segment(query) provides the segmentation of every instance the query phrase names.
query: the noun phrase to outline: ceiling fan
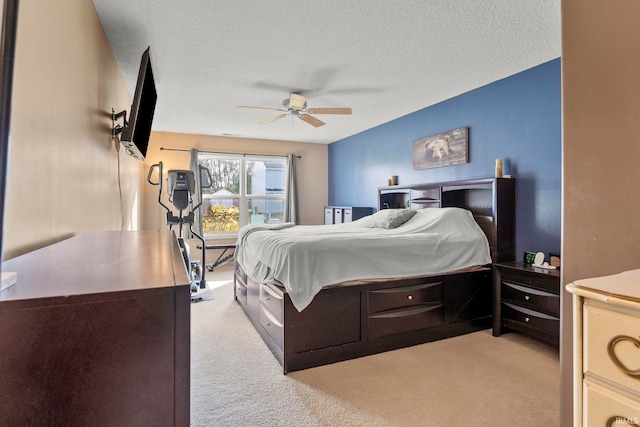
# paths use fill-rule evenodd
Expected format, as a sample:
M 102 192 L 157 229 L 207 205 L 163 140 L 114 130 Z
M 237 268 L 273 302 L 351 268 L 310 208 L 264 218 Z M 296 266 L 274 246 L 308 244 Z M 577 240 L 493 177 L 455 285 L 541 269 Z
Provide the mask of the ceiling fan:
M 272 122 L 290 115 L 294 116 L 307 123 L 315 127 L 319 127 L 327 124 L 311 115 L 314 114 L 333 114 L 348 115 L 352 114 L 351 108 L 307 108 L 307 98 L 299 93 L 291 92 L 289 98 L 283 100 L 283 108 L 277 108 L 250 106 L 237 106 L 240 108 L 245 108 L 269 110 L 281 111 L 282 113 L 259 122 L 257 124 L 266 124 Z

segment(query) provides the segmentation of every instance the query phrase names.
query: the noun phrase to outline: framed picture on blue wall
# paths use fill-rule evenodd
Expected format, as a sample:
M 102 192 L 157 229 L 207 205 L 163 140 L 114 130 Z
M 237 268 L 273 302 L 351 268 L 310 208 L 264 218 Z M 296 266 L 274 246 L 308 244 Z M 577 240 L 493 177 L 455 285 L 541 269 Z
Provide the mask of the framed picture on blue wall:
M 415 140 L 412 147 L 413 170 L 418 170 L 458 164 L 468 163 L 468 127 L 464 127 Z

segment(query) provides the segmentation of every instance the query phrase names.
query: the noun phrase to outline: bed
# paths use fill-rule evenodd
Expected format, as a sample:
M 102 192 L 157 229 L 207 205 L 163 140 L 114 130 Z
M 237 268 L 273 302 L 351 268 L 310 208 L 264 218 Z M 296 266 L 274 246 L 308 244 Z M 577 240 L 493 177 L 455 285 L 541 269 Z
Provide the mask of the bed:
M 502 178 L 435 183 L 378 188 L 379 208 L 385 208 L 372 215 L 347 224 L 316 226 L 295 226 L 291 224 L 248 225 L 242 228 L 236 244 L 234 287 L 235 298 L 262 338 L 282 366 L 285 373 L 459 335 L 490 327 L 492 310 L 491 263 L 514 260 L 514 232 L 515 180 Z

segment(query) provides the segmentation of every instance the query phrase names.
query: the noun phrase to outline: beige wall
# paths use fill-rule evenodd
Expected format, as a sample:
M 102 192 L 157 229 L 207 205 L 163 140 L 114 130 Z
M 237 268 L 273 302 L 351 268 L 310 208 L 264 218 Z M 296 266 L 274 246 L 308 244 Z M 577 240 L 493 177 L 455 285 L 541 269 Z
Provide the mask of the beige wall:
M 3 259 L 8 259 L 85 231 L 93 230 L 146 229 L 164 228 L 164 216 L 157 204 L 157 188 L 146 184 L 146 174 L 150 165 L 162 160 L 166 168 L 188 168 L 189 153 L 158 150 L 162 147 L 190 149 L 194 147 L 204 151 L 299 155 L 298 172 L 301 224 L 320 224 L 323 220 L 323 207 L 328 201 L 328 150 L 327 145 L 153 132 L 145 164 L 117 150 L 111 138 L 111 111 L 129 110 L 131 100 L 91 0 L 22 0 L 20 4 L 14 76 L 11 136 L 6 198 Z
M 278 155 L 295 154 L 302 157 L 296 161 L 300 218 L 300 224 L 310 225 L 323 223 L 323 207 L 328 203 L 328 146 L 323 144 L 236 138 L 160 132 L 152 132 L 145 165 L 145 175 L 151 165 L 162 161 L 165 172 L 171 169 L 189 169 L 190 153 L 183 151 L 160 150 L 163 148 L 186 150 L 195 148 L 201 151 L 256 154 L 273 154 Z M 165 210 L 159 207 L 157 201 L 159 188 L 146 183 L 144 187 L 143 218 L 142 228 L 147 229 L 165 229 Z
M 563 167 L 563 217 L 562 280 L 565 284 L 581 278 L 613 274 L 624 270 L 640 268 L 640 123 L 640 33 L 637 29 L 640 6 L 638 0 L 562 0 Z M 562 426 L 571 425 L 571 294 L 563 293 L 561 358 L 562 368 Z
M 4 235 L 4 258 L 7 259 L 87 230 L 136 229 L 139 225 L 142 162 L 134 160 L 123 152 L 118 153 L 111 139 L 111 110 L 130 109 L 131 100 L 91 0 L 22 0 L 19 4 L 13 94 L 13 100 Z M 119 181 L 123 189 L 120 201 Z

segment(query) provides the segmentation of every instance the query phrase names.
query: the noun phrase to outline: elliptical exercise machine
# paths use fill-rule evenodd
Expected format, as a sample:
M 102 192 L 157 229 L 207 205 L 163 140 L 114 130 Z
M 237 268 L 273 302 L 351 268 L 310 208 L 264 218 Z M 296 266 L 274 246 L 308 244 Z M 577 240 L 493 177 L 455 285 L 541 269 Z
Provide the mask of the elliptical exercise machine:
M 168 170 L 167 175 L 167 190 L 169 201 L 178 212 L 177 217 L 173 212 L 162 200 L 163 184 L 163 163 L 160 162 L 151 166 L 146 179 L 151 185 L 159 186 L 158 202 L 166 211 L 166 221 L 171 231 L 177 225 L 179 231 L 177 236 L 178 244 L 181 250 L 183 259 L 191 284 L 191 301 L 195 302 L 207 299 L 212 299 L 211 292 L 206 282 L 203 268 L 205 264 L 205 239 L 193 230 L 195 211 L 201 206 L 202 201 L 191 208 L 185 216 L 184 212 L 193 201 L 192 197 L 196 189 L 195 176 L 194 172 L 190 170 Z M 201 262 L 191 259 L 189 246 L 183 236 L 183 225 L 188 225 L 188 231 L 201 242 Z M 158 182 L 152 182 L 153 172 L 158 169 Z

